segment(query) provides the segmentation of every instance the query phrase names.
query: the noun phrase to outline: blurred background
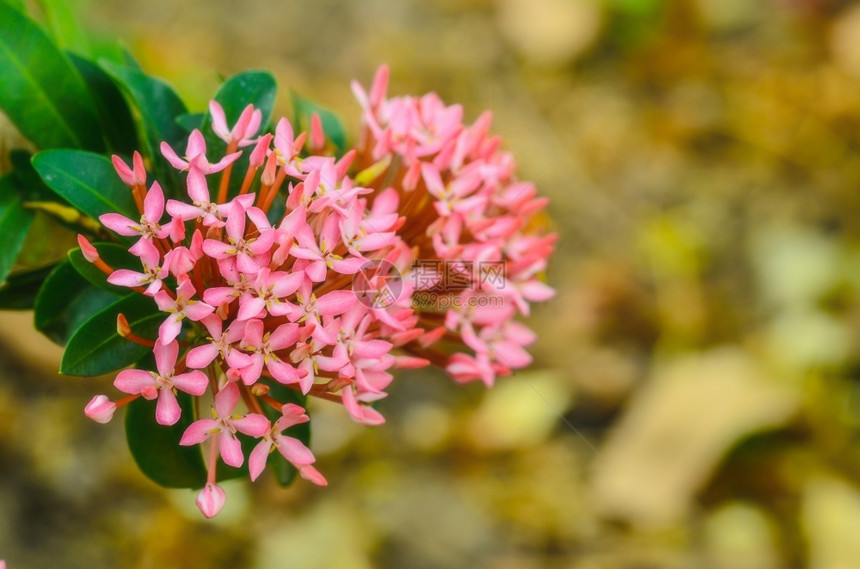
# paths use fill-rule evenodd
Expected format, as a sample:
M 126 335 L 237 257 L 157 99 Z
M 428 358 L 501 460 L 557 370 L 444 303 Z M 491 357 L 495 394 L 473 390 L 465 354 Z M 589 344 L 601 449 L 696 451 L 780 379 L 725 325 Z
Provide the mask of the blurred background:
M 12 569 L 52 567 L 418 569 L 847 569 L 860 567 L 860 109 L 860 4 L 841 0 L 447 0 L 353 1 L 116 0 L 72 3 L 83 26 L 103 42 L 120 37 L 146 70 L 171 82 L 193 110 L 202 110 L 221 78 L 247 68 L 269 68 L 282 86 L 277 113 L 287 114 L 290 88 L 337 111 L 354 134 L 360 111 L 348 87 L 352 78 L 367 85 L 380 62 L 391 65 L 391 94 L 439 93 L 448 103 L 462 102 L 471 121 L 487 108 L 494 110 L 494 130 L 518 159 L 519 173 L 552 199 L 547 222 L 561 237 L 548 277 L 558 296 L 528 321 L 539 333 L 534 366 L 487 389 L 479 385 L 457 387 L 439 371 L 402 373 L 381 408 L 389 423 L 372 429 L 353 424 L 335 404 L 313 405 L 313 449 L 330 485 L 322 490 L 302 481 L 284 491 L 265 475 L 257 484 L 229 483 L 226 511 L 206 522 L 193 506 L 194 492 L 161 490 L 139 473 L 126 449 L 121 421 L 96 426 L 81 411 L 93 393 L 110 392 L 110 380 L 57 377 L 60 350 L 33 332 L 30 313 L 3 313 L 0 321 L 0 554 Z

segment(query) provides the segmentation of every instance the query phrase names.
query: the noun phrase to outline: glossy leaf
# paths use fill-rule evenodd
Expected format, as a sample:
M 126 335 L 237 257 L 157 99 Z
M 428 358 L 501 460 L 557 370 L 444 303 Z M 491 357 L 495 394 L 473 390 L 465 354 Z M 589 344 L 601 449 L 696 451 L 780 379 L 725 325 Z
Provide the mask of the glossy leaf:
M 162 80 L 149 76 L 137 69 L 101 60 L 100 65 L 117 82 L 139 112 L 145 129 L 146 145 L 152 158 L 160 157 L 158 147 L 163 140 L 175 148 L 186 138 L 185 132 L 176 122 L 177 117 L 187 112 L 185 105 L 169 85 Z M 178 151 L 184 151 L 184 144 Z
M 47 277 L 54 270 L 55 264 L 44 267 L 10 274 L 5 282 L 0 288 L 0 309 L 7 310 L 28 310 L 33 308 L 38 291 Z
M 137 149 L 138 141 L 135 124 L 127 102 L 111 77 L 95 64 L 86 59 L 73 54 L 68 55 L 82 77 L 90 93 L 99 117 L 102 130 L 109 146 L 109 150 L 113 153 L 129 156 Z
M 176 120 L 179 125 L 185 132 L 190 134 L 193 130 L 201 128 L 205 117 L 205 113 L 184 113 L 186 114 L 179 115 Z
M 115 212 L 134 219 L 140 216 L 138 212 L 130 189 L 121 181 L 109 159 L 103 156 L 83 151 L 67 150 L 48 150 L 37 154 L 32 161 L 34 167 L 48 186 L 59 195 L 86 214 L 96 219 L 100 214 Z
M 0 282 L 4 281 L 9 272 L 14 265 L 23 245 L 33 218 L 33 213 L 23 207 L 22 200 L 17 188 L 15 177 L 11 173 L 0 177 L 0 234 L 3 240 L 3 245 L 0 249 Z
M 115 294 L 124 296 L 129 293 L 129 288 L 112 285 L 107 282 L 107 275 L 84 258 L 80 248 L 76 248 L 68 252 L 69 260 L 78 273 L 90 283 L 99 288 Z M 109 266 L 114 269 L 129 269 L 141 272 L 141 264 L 139 259 L 128 252 L 126 247 L 112 243 L 94 243 L 101 259 Z
M 48 27 L 54 39 L 58 45 L 84 55 L 89 55 L 89 43 L 79 25 L 73 9 L 68 0 L 40 0 L 39 4 L 45 14 Z
M 83 81 L 69 60 L 37 24 L 6 3 L 0 1 L 0 107 L 24 135 L 40 148 L 65 147 L 80 148 L 101 151 L 104 147 L 96 112 Z
M 341 121 L 333 112 L 310 101 L 292 92 L 292 101 L 294 113 L 294 126 L 299 130 L 303 130 L 308 131 L 310 127 L 311 116 L 315 113 L 319 115 L 321 120 L 322 126 L 328 140 L 336 146 L 338 155 L 344 154 L 347 146 L 347 138 L 346 131 Z
M 182 413 L 178 422 L 171 426 L 159 425 L 155 419 L 156 400 L 150 401 L 140 398 L 127 405 L 125 421 L 127 442 L 132 455 L 142 472 L 157 484 L 171 488 L 201 488 L 205 483 L 207 474 L 199 446 L 180 446 L 179 442 L 184 432 L 194 419 L 191 396 L 179 391 L 177 397 Z
M 74 332 L 90 317 L 118 299 L 117 296 L 94 287 L 78 274 L 69 261 L 66 260 L 56 266 L 45 279 L 34 300 L 34 323 L 36 328 L 57 344 L 65 345 Z
M 135 293 L 118 300 L 89 318 L 76 330 L 69 340 L 61 361 L 60 372 L 67 375 L 82 376 L 92 376 L 111 372 L 127 366 L 143 357 L 151 348 L 137 344 L 118 335 L 116 328 L 117 315 L 121 313 L 126 317 L 133 332 L 144 338 L 155 338 L 158 327 L 166 316 L 159 311 L 151 298 Z

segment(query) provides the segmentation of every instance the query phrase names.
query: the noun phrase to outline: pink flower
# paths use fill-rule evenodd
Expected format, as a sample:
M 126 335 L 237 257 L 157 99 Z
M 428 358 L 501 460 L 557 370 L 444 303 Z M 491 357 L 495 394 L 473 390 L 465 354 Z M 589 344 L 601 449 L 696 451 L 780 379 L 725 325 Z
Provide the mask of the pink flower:
M 129 168 L 123 160 L 118 155 L 112 155 L 112 163 L 119 176 L 123 182 L 130 186 L 144 186 L 146 182 L 146 173 L 142 157 L 136 150 L 133 154 L 133 168 Z
M 141 259 L 143 272 L 139 272 L 128 269 L 117 269 L 107 278 L 107 282 L 119 286 L 123 286 L 132 288 L 146 286 L 145 295 L 153 296 L 160 291 L 163 285 L 163 280 L 169 274 L 166 268 L 159 266 L 161 256 L 157 248 L 148 240 L 141 239 L 129 250 Z
M 273 332 L 265 331 L 263 321 L 258 319 L 247 320 L 244 330 L 244 337 L 241 344 L 243 350 L 247 352 L 249 364 L 238 371 L 245 385 L 251 385 L 259 379 L 264 365 L 273 378 L 279 382 L 285 384 L 297 383 L 304 373 L 300 374 L 298 370 L 282 360 L 276 353 L 295 345 L 299 337 L 299 326 L 295 324 L 284 324 L 278 327 Z
M 120 235 L 127 236 L 140 235 L 144 239 L 150 240 L 154 238 L 163 239 L 169 235 L 170 230 L 161 226 L 160 221 L 164 211 L 164 194 L 158 182 L 154 182 L 144 200 L 144 211 L 138 223 L 116 213 L 103 214 L 99 218 L 103 225 Z
M 249 104 L 243 111 L 231 130 L 227 125 L 226 119 L 223 109 L 217 101 L 213 100 L 209 104 L 209 109 L 212 120 L 212 127 L 213 131 L 220 139 L 229 144 L 236 143 L 240 148 L 254 143 L 253 138 L 259 129 L 262 118 L 262 112 Z
M 182 320 L 186 318 L 192 321 L 197 321 L 201 320 L 213 312 L 214 308 L 207 303 L 191 299 L 196 293 L 194 286 L 190 280 L 184 280 L 177 289 L 173 299 L 167 292 L 162 290 L 155 294 L 154 299 L 161 311 L 171 313 L 159 328 L 159 340 L 163 343 L 171 342 L 181 333 Z
M 156 342 L 154 350 L 157 372 L 134 369 L 123 370 L 117 376 L 114 382 L 115 387 L 121 391 L 131 394 L 139 394 L 148 399 L 158 398 L 156 409 L 156 420 L 160 425 L 174 425 L 180 417 L 181 411 L 175 396 L 174 388 L 199 397 L 208 388 L 208 380 L 205 374 L 197 370 L 174 376 L 179 347 L 177 342 L 164 343 Z
M 270 422 L 262 415 L 252 413 L 242 416 L 231 415 L 239 399 L 239 392 L 237 386 L 233 383 L 228 383 L 215 395 L 214 419 L 201 419 L 189 425 L 178 444 L 187 446 L 200 443 L 214 435 L 219 435 L 218 439 L 220 455 L 225 464 L 235 467 L 239 467 L 245 462 L 240 442 L 236 436 L 237 431 L 256 438 L 263 436 L 269 430 Z
M 315 458 L 310 450 L 299 439 L 284 435 L 283 431 L 295 425 L 307 422 L 309 418 L 302 407 L 290 403 L 282 406 L 282 415 L 251 452 L 248 465 L 250 477 L 252 481 L 256 480 L 265 468 L 269 454 L 276 449 L 283 457 L 297 468 L 304 478 L 309 479 L 314 483 L 323 486 L 327 484 L 324 477 L 310 465 L 315 462 Z
M 204 137 L 198 129 L 194 129 L 189 137 L 184 160 L 180 158 L 166 142 L 161 143 L 160 148 L 163 155 L 174 168 L 181 171 L 197 171 L 205 175 L 219 172 L 235 161 L 240 156 L 241 152 L 229 154 L 214 164 L 210 163 L 206 157 L 206 145 Z

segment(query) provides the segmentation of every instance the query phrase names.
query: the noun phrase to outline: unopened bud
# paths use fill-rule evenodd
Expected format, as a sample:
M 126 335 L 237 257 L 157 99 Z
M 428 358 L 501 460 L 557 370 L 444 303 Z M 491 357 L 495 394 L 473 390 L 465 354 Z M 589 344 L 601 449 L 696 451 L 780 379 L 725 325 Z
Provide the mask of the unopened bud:
M 103 424 L 110 422 L 116 409 L 116 404 L 108 399 L 106 395 L 95 395 L 85 408 L 85 415 L 94 421 Z
M 80 247 L 83 255 L 86 260 L 91 263 L 98 261 L 100 257 L 96 248 L 91 244 L 87 238 L 80 234 L 77 235 L 77 240 Z
M 131 333 L 131 329 L 126 317 L 121 313 L 117 315 L 117 332 L 120 337 L 127 338 Z
M 313 113 L 310 122 L 310 148 L 315 151 L 322 150 L 325 145 L 325 134 L 323 128 L 321 119 L 318 113 Z
M 218 514 L 223 507 L 226 501 L 226 494 L 224 490 L 216 484 L 210 482 L 200 491 L 196 500 L 196 504 L 205 517 L 211 518 Z
M 259 383 L 255 383 L 251 388 L 251 393 L 256 396 L 262 396 L 268 394 L 270 390 L 269 386 Z

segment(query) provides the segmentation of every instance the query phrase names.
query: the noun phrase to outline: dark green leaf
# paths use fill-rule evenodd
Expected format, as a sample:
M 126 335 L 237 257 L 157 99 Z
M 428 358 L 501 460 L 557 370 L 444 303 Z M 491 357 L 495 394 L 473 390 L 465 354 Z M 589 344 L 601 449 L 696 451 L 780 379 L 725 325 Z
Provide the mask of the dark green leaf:
M 34 322 L 37 329 L 57 344 L 65 345 L 73 333 L 91 316 L 117 300 L 116 296 L 95 288 L 79 275 L 67 259 L 56 266 L 47 277 L 36 295 L 34 303 Z
M 46 267 L 13 273 L 0 288 L 0 309 L 9 310 L 28 310 L 33 308 L 37 292 L 46 278 L 54 270 L 55 264 Z
M 60 197 L 47 186 L 33 167 L 31 162 L 32 158 L 32 154 L 26 150 L 18 149 L 14 149 L 9 154 L 10 161 L 13 167 L 13 172 L 17 178 L 18 186 L 25 201 L 29 202 L 34 201 L 53 201 L 68 205 L 68 202 Z
M 294 113 L 294 126 L 299 130 L 309 131 L 311 118 L 314 113 L 319 114 L 324 132 L 329 141 L 335 145 L 338 155 L 344 154 L 347 146 L 347 141 L 346 130 L 338 117 L 333 112 L 310 101 L 292 92 L 292 101 Z
M 187 133 L 191 133 L 195 129 L 199 129 L 202 125 L 205 117 L 205 113 L 188 113 L 177 116 L 177 122 Z
M 97 287 L 117 295 L 125 295 L 129 293 L 129 288 L 112 285 L 107 282 L 107 275 L 83 257 L 80 247 L 68 252 L 69 260 L 78 273 L 90 283 Z M 130 269 L 138 272 L 142 271 L 140 259 L 129 253 L 126 247 L 112 243 L 93 243 L 99 253 L 100 258 L 110 267 L 114 269 Z
M 138 141 L 135 124 L 130 111 L 128 104 L 114 81 L 100 68 L 88 60 L 73 54 L 68 54 L 71 60 L 84 80 L 94 103 L 100 119 L 100 123 L 111 152 L 130 156 L 138 146 Z
M 185 132 L 176 122 L 177 117 L 187 112 L 185 105 L 171 87 L 162 80 L 149 76 L 139 70 L 102 60 L 99 64 L 115 79 L 140 113 L 141 119 L 145 128 L 146 142 L 149 156 L 155 159 L 159 157 L 158 147 L 162 141 L 166 141 L 181 155 L 184 151 Z
M 83 148 L 101 151 L 104 147 L 96 113 L 84 83 L 70 62 L 38 25 L 8 4 L 0 1 L 0 106 L 22 133 L 41 148 L 66 147 Z
M 140 216 L 135 204 L 131 191 L 121 180 L 114 169 L 110 160 L 103 156 L 83 151 L 67 150 L 50 150 L 41 152 L 34 157 L 32 162 L 35 169 L 50 188 L 84 213 L 97 219 L 99 215 L 112 212 L 120 213 L 134 220 Z
M 144 338 L 155 338 L 159 325 L 165 318 L 165 314 L 158 311 L 153 299 L 133 292 L 93 315 L 76 330 L 69 340 L 62 358 L 60 372 L 67 375 L 84 376 L 102 375 L 127 366 L 143 357 L 151 348 L 137 344 L 119 336 L 116 329 L 117 315 L 121 313 L 126 317 L 133 332 Z
M 15 178 L 11 173 L 0 177 L 0 234 L 3 240 L 3 245 L 0 249 L 0 282 L 3 282 L 14 265 L 24 243 L 29 228 L 33 218 L 32 212 L 23 208 L 21 197 L 18 190 Z
M 143 473 L 156 483 L 162 486 L 172 488 L 200 488 L 205 484 L 207 472 L 198 445 L 190 446 L 182 446 L 178 444 L 184 432 L 193 421 L 193 414 L 191 396 L 179 391 L 177 397 L 182 413 L 178 422 L 171 426 L 159 425 L 155 419 L 155 410 L 156 402 L 140 398 L 128 405 L 125 421 L 127 441 L 132 455 Z

